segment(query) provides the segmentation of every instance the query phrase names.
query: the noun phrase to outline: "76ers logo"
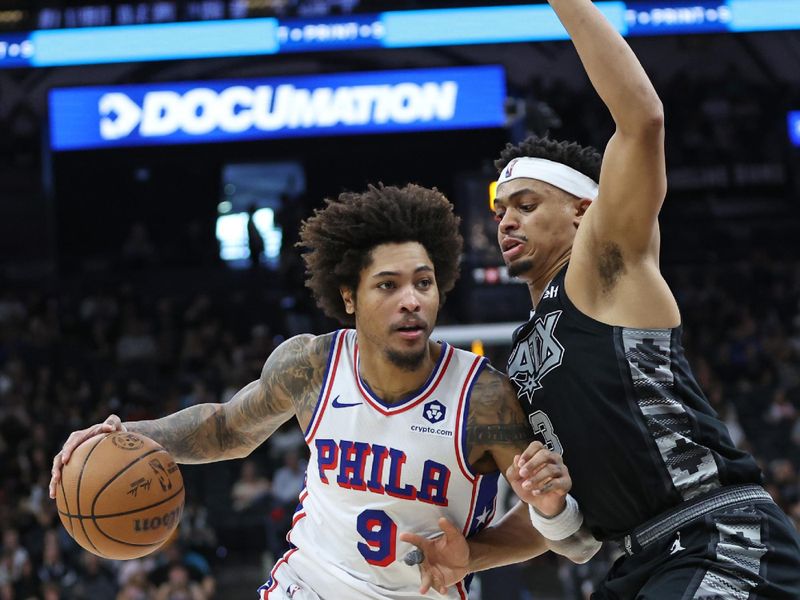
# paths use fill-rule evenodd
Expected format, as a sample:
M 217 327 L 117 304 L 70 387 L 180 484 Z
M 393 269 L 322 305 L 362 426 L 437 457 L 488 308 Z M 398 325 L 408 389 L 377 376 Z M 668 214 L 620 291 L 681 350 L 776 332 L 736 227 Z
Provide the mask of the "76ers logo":
M 519 399 L 525 398 L 532 405 L 534 392 L 542 387 L 541 380 L 551 371 L 561 365 L 564 352 L 564 348 L 554 336 L 555 328 L 562 311 L 555 311 L 535 320 L 533 329 L 525 339 L 520 340 L 508 362 L 508 376 L 515 383 Z

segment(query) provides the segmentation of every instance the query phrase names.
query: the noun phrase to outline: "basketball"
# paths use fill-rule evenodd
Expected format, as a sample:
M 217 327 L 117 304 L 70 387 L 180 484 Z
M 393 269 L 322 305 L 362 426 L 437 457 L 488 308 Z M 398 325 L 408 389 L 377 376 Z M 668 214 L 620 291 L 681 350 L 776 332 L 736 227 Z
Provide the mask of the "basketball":
M 83 549 L 101 557 L 120 560 L 138 558 L 153 552 L 168 539 L 179 523 L 184 505 L 184 485 L 178 466 L 167 451 L 151 439 L 133 432 L 114 432 L 94 436 L 76 448 L 68 463 L 63 466 L 61 480 L 57 490 L 56 500 L 60 520 L 70 535 Z

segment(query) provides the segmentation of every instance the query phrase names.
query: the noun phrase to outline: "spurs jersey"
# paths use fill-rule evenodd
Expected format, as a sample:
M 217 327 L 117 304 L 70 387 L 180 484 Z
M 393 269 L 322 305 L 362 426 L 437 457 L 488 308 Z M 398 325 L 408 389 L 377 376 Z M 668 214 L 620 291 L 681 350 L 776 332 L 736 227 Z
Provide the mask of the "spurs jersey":
M 571 492 L 579 502 L 585 521 L 597 539 L 615 538 L 676 505 L 724 485 L 760 482 L 760 471 L 751 456 L 736 449 L 726 429 L 706 400 L 688 365 L 681 342 L 681 328 L 643 330 L 605 325 L 582 314 L 568 299 L 564 284 L 566 266 L 549 285 L 529 321 L 517 330 L 506 370 L 538 439 L 552 449 L 562 453 L 574 483 Z
M 358 373 L 359 356 L 355 330 L 339 330 L 335 335 L 322 388 L 305 437 L 311 453 L 304 487 L 288 538 L 293 547 L 278 561 L 268 582 L 260 589 L 262 599 L 289 596 L 286 590 L 308 589 L 324 600 L 394 599 L 419 598 L 419 567 L 406 565 L 402 558 L 414 547 L 397 539 L 402 530 L 430 537 L 439 534 L 438 517 L 447 517 L 468 536 L 488 525 L 494 515 L 498 472 L 486 476 L 473 472 L 467 460 L 465 431 L 472 387 L 485 364 L 485 359 L 442 342 L 439 360 L 427 383 L 416 393 L 396 403 L 386 404 L 370 390 Z M 431 590 L 426 597 L 466 599 L 466 587 L 459 583 L 445 597 Z

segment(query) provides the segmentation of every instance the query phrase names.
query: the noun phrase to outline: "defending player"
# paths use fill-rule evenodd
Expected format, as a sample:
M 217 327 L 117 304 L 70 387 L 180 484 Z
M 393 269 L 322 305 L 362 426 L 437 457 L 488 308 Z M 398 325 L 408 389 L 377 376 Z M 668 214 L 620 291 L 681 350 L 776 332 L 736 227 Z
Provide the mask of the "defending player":
M 532 433 L 507 379 L 476 355 L 428 340 L 440 307 L 457 276 L 462 242 L 450 203 L 436 191 L 410 185 L 404 188 L 371 187 L 364 194 L 343 194 L 304 223 L 300 237 L 309 276 L 307 282 L 325 313 L 355 327 L 320 336 L 301 335 L 284 342 L 267 360 L 260 379 L 246 386 L 229 403 L 198 405 L 157 420 L 124 423 L 126 429 L 144 434 L 162 444 L 180 463 L 199 463 L 247 456 L 284 422 L 295 415 L 311 450 L 307 479 L 288 539 L 294 547 L 279 560 L 259 594 L 266 599 L 297 598 L 359 599 L 441 597 L 431 586 L 452 598 L 467 598 L 462 582 L 447 591 L 442 578 L 425 570 L 421 588 L 419 570 L 402 562 L 411 542 L 441 533 L 470 536 L 488 526 L 493 514 L 498 470 L 504 471 L 517 494 L 547 518 L 537 517 L 554 541 L 548 542 L 533 528 L 524 504 L 506 518 L 515 533 L 499 542 L 506 561 L 525 559 L 551 548 L 577 561 L 586 561 L 599 546 L 580 526 L 582 520 L 573 503 L 566 501 L 571 479 L 559 456 L 536 443 L 527 448 Z M 124 427 L 113 415 L 106 422 L 72 434 L 54 462 L 51 494 L 72 451 L 82 441 L 98 432 Z M 469 559 L 475 569 L 497 541 L 491 529 L 477 537 Z
M 725 428 L 707 402 L 687 364 L 681 342 L 681 320 L 677 304 L 660 272 L 658 214 L 666 193 L 663 115 L 660 100 L 633 52 L 589 0 L 549 0 L 570 35 L 592 83 L 615 119 L 616 129 L 603 158 L 593 149 L 546 139 L 530 139 L 502 153 L 495 206 L 499 243 L 510 273 L 527 281 L 535 311 L 528 322 L 516 332 L 507 372 L 532 423 L 549 447 L 562 453 L 570 467 L 574 490 L 591 531 L 600 540 L 617 540 L 625 555 L 617 562 L 593 598 L 625 599 L 750 598 L 800 598 L 800 544 L 794 528 L 760 484 L 762 476 L 752 457 L 734 447 Z M 459 545 L 455 539 L 434 558 L 443 559 Z
M 637 132 L 634 110 L 621 105 L 618 113 L 625 122 L 608 144 L 599 177 L 601 156 L 592 149 L 546 139 L 530 139 L 501 153 L 497 208 L 498 239 L 510 272 L 528 282 L 534 309 L 530 320 L 516 332 L 507 370 L 521 403 L 548 446 L 564 454 L 573 478 L 573 492 L 596 539 L 616 541 L 625 553 L 593 598 L 625 599 L 730 598 L 800 598 L 800 541 L 793 526 L 761 486 L 761 472 L 752 457 L 736 448 L 696 381 L 683 353 L 679 308 L 658 268 L 659 233 L 656 218 L 666 188 L 658 118 L 648 122 L 645 112 Z

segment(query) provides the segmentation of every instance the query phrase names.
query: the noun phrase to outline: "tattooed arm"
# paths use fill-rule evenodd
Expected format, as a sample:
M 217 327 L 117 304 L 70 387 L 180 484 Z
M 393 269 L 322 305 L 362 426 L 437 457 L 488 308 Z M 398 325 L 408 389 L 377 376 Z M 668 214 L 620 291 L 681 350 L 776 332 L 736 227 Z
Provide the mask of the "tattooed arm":
M 472 559 L 478 569 L 520 561 L 517 552 L 524 547 L 524 538 L 530 538 L 528 559 L 542 553 L 541 544 L 577 563 L 587 562 L 602 546 L 592 535 L 584 523 L 577 532 L 561 540 L 547 539 L 532 526 L 527 504 L 546 520 L 559 515 L 567 506 L 566 497 L 572 486 L 568 470 L 560 455 L 537 441 L 530 442 L 532 431 L 512 385 L 506 376 L 489 367 L 482 373 L 486 380 L 482 385 L 480 379 L 472 396 L 467 438 L 476 440 L 476 448 L 481 449 L 481 442 L 488 444 L 487 450 L 519 498 L 523 501 L 494 527 L 486 530 L 486 537 L 471 544 L 475 551 Z M 498 549 L 508 546 L 508 550 L 498 555 Z
M 533 434 L 525 415 L 519 404 L 512 386 L 505 375 L 487 365 L 476 383 L 471 396 L 467 427 L 467 443 L 470 461 L 475 471 L 482 472 L 500 470 L 523 499 L 542 505 L 541 510 L 557 514 L 565 505 L 564 496 L 572 482 L 561 482 L 568 487 L 562 494 L 554 493 L 532 496 L 532 490 L 522 488 L 522 481 L 510 480 L 508 471 L 533 440 Z M 544 553 L 548 549 L 547 541 L 531 524 L 526 504 L 520 502 L 496 524 L 469 540 L 470 554 L 470 572 L 522 561 Z M 556 461 L 557 453 L 540 457 Z
M 123 424 L 127 429 L 150 437 L 166 448 L 179 463 L 200 463 L 245 457 L 268 438 L 280 425 L 297 413 L 300 423 L 307 423 L 317 397 L 330 342 L 330 336 L 318 337 L 302 335 L 289 339 L 276 348 L 264 365 L 260 379 L 247 385 L 225 404 L 204 404 L 193 406 L 158 420 L 130 422 Z
M 524 561 L 550 550 L 566 556 L 574 562 L 583 563 L 590 559 L 601 546 L 584 525 L 575 533 L 560 541 L 549 540 L 533 527 L 529 513 L 528 504 L 546 517 L 558 515 L 566 506 L 566 495 L 571 487 L 571 479 L 560 455 L 549 450 L 539 442 L 532 442 L 532 431 L 507 377 L 487 365 L 476 383 L 471 396 L 467 427 L 467 451 L 472 469 L 481 474 L 500 469 L 516 493 L 522 500 L 497 523 L 466 539 L 462 532 L 445 519 L 438 521 L 443 534 L 431 540 L 406 531 L 399 535 L 402 540 L 416 545 L 422 552 L 420 593 L 425 594 L 431 587 L 444 595 L 449 586 L 461 580 L 468 573 Z
M 557 515 L 565 506 L 565 497 L 571 488 L 571 480 L 559 454 L 549 450 L 539 442 L 533 442 L 533 433 L 525 414 L 519 404 L 513 386 L 505 375 L 488 365 L 481 375 L 471 396 L 467 430 L 468 446 L 473 467 L 480 472 L 499 469 L 505 476 L 519 497 L 545 515 Z M 519 473 L 517 461 L 523 454 L 526 459 L 536 461 L 527 468 L 531 472 L 536 471 L 540 476 L 533 481 L 525 482 Z M 528 477 L 527 471 L 523 476 Z
M 155 420 L 122 423 L 116 415 L 112 415 L 103 423 L 72 433 L 62 449 L 54 458 L 49 494 L 54 497 L 62 466 L 67 463 L 75 448 L 94 435 L 119 430 L 138 432 L 151 438 L 168 450 L 178 463 L 203 463 L 245 457 L 268 438 L 281 425 L 295 414 L 302 428 L 309 422 L 320 388 L 333 334 L 324 336 L 300 335 L 286 341 L 276 348 L 265 363 L 259 380 L 251 382 L 226 403 L 209 403 L 192 406 L 168 416 Z

